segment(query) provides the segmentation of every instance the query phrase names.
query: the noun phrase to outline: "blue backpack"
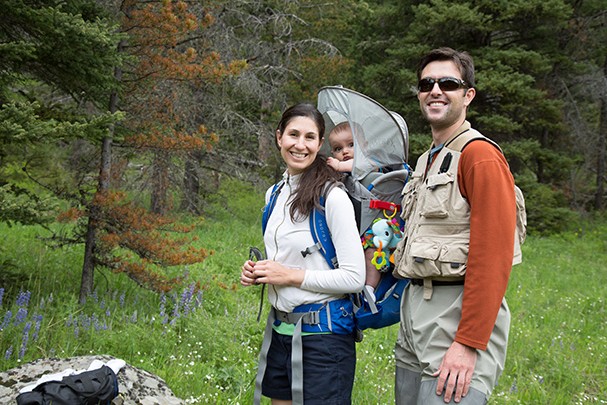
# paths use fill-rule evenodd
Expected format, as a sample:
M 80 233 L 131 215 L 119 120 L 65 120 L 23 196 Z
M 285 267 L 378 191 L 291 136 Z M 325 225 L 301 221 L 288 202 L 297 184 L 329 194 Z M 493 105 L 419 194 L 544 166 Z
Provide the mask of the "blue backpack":
M 397 279 L 390 272 L 382 273 L 381 279 L 375 290 L 375 303 L 367 294 L 365 289 L 359 293 L 351 294 L 351 299 L 354 305 L 354 316 L 357 328 L 362 331 L 369 328 L 376 329 L 392 325 L 400 321 L 400 302 L 403 291 L 409 281 L 408 279 Z M 311 231 L 314 244 L 301 252 L 304 257 L 319 250 L 330 267 L 334 269 L 338 267 L 336 253 L 324 212 L 325 200 L 321 196 L 320 203 L 324 210 L 314 209 L 309 218 Z M 277 198 L 285 182 L 282 181 L 274 185 L 268 203 L 264 208 L 262 218 L 262 232 L 265 233 L 267 223 L 276 203 Z

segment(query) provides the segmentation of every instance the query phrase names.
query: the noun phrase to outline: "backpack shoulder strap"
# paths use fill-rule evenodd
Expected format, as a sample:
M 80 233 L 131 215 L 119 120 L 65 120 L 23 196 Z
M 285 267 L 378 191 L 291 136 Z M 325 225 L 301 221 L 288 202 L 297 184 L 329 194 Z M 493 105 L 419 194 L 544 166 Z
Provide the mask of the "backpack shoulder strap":
M 498 149 L 499 151 L 503 153 L 499 145 L 494 141 L 488 138 L 476 130 L 472 128 L 468 130 L 461 133 L 445 143 L 445 147 L 457 151 L 462 152 L 468 144 L 476 140 L 482 140 L 488 142 Z
M 335 185 L 336 184 L 328 184 L 319 200 L 322 209 L 314 208 L 312 211 L 309 218 L 309 224 L 314 244 L 301 252 L 304 257 L 313 252 L 320 251 L 331 269 L 338 268 L 338 264 L 335 247 L 333 243 L 328 225 L 326 219 L 326 212 L 325 208 L 326 202 L 326 197 Z
M 304 257 L 310 253 L 310 249 L 317 246 L 323 255 L 329 266 L 333 269 L 338 267 L 336 252 L 331 236 L 326 219 L 324 207 L 325 207 L 325 198 L 321 196 L 320 201 L 323 210 L 314 209 L 310 216 L 310 227 L 313 239 L 316 244 L 301 252 Z
M 520 263 L 521 259 L 520 249 L 520 245 L 523 244 L 526 238 L 527 221 L 525 201 L 523 194 L 519 187 L 515 183 L 516 219 L 516 234 L 517 242 L 519 246 L 515 248 L 515 253 L 518 257 L 515 256 L 514 264 Z M 471 128 L 470 130 L 461 133 L 446 143 L 445 147 L 457 151 L 462 152 L 468 144 L 476 140 L 482 140 L 490 143 L 498 149 L 503 154 L 504 154 L 499 145 L 494 141 L 481 134 L 481 133 Z
M 284 179 L 274 185 L 268 202 L 263 210 L 262 219 L 262 235 L 265 234 L 266 227 L 270 216 L 275 206 L 277 198 L 281 190 L 284 185 Z

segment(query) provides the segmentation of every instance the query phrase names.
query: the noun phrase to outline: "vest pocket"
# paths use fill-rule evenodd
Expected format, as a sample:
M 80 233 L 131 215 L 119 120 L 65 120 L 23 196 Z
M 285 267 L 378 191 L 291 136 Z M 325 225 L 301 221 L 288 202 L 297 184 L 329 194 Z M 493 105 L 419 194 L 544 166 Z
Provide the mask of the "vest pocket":
M 421 215 L 427 218 L 444 218 L 448 217 L 449 198 L 451 193 L 454 177 L 451 173 L 439 173 L 441 174 L 429 175 L 425 182 L 426 190 L 424 194 L 425 198 Z
M 412 274 L 407 274 L 407 277 L 415 278 L 438 277 L 456 277 L 463 276 L 465 273 L 467 259 L 468 245 L 467 241 L 451 240 L 434 240 L 422 239 L 414 241 L 410 244 L 409 254 L 407 258 L 410 262 L 408 268 Z
M 417 189 L 420 183 L 421 179 L 420 177 L 415 177 L 415 172 L 412 178 L 408 181 L 403 190 L 403 196 L 401 206 L 402 207 L 401 218 L 406 221 L 409 217 L 413 210 L 415 204 L 417 200 Z
M 410 264 L 408 267 L 412 273 L 410 277 L 414 278 L 435 277 L 441 275 L 437 262 L 440 252 L 440 245 L 434 242 L 428 241 L 415 241 L 410 244 L 409 255 Z

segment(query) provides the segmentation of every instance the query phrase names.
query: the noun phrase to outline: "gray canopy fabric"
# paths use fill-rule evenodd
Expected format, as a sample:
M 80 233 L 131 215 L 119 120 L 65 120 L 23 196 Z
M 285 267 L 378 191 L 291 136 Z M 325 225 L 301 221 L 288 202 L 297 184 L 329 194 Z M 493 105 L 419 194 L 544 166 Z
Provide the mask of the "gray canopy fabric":
M 318 94 L 318 109 L 324 115 L 326 127 L 325 138 L 337 124 L 348 120 L 353 130 L 354 148 L 354 167 L 351 175 L 359 181 L 366 177 L 370 172 L 376 172 L 385 167 L 397 168 L 407 162 L 408 154 L 408 129 L 405 121 L 399 114 L 390 111 L 374 100 L 358 92 L 338 86 L 328 86 L 321 89 Z
M 353 203 L 360 234 L 363 235 L 375 219 L 394 216 L 401 202 L 401 193 L 410 173 L 410 169 L 407 163 L 408 153 L 408 129 L 405 121 L 399 114 L 389 111 L 374 100 L 360 93 L 338 86 L 322 87 L 318 95 L 318 108 L 325 118 L 325 139 L 337 124 L 348 121 L 352 129 L 354 145 L 354 160 L 352 174 L 344 178 L 344 184 Z M 378 209 L 373 202 L 377 200 L 394 204 L 390 209 Z M 325 146 L 328 155 L 329 147 Z M 324 144 L 328 145 L 328 138 Z

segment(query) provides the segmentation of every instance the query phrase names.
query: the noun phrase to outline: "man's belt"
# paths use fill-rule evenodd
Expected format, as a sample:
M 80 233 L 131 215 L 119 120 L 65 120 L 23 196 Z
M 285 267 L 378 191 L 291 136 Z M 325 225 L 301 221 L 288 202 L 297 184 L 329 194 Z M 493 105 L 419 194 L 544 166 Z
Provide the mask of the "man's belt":
M 435 286 L 447 286 L 464 285 L 464 280 L 463 278 L 461 279 L 451 280 L 431 279 L 432 285 Z M 424 284 L 424 279 L 412 279 L 410 280 L 411 284 L 418 286 L 423 286 Z

